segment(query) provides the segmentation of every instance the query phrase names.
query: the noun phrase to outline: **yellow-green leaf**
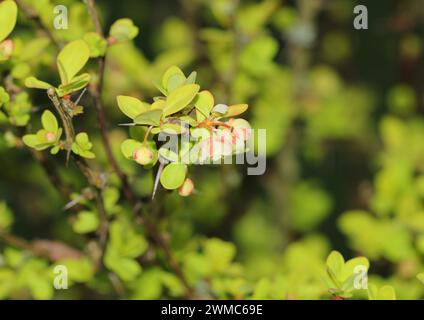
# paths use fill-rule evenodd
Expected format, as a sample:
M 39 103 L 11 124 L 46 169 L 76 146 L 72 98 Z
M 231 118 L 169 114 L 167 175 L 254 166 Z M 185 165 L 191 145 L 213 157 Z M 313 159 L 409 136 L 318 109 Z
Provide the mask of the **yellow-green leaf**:
M 0 3 L 0 42 L 7 38 L 9 34 L 13 31 L 14 28 L 16 23 L 18 10 L 15 2 L 10 0 L 7 0 Z
M 326 263 L 328 268 L 330 268 L 334 274 L 337 279 L 339 279 L 342 277 L 344 265 L 345 262 L 343 257 L 340 253 L 336 251 L 332 251 L 328 257 Z
M 58 56 L 57 60 L 57 64 L 62 84 L 65 85 L 71 82 L 78 72 L 84 67 L 88 60 L 90 55 L 90 51 L 88 46 L 85 41 L 81 40 L 75 40 L 66 45 L 61 51 Z
M 236 104 L 238 105 L 233 105 L 229 106 L 227 111 L 223 117 L 233 117 L 243 113 L 248 109 L 248 105 L 246 104 Z
M 134 123 L 141 125 L 148 125 L 159 126 L 162 113 L 162 109 L 155 109 L 143 113 L 134 119 Z
M 194 101 L 194 104 L 197 110 L 197 121 L 200 122 L 204 120 L 209 116 L 212 109 L 214 105 L 214 97 L 209 91 L 205 90 L 198 93 Z
M 171 163 L 165 167 L 160 177 L 160 181 L 162 185 L 165 189 L 171 190 L 176 189 L 181 186 L 184 182 L 187 172 L 187 166 L 183 164 L 177 163 Z
M 185 108 L 194 98 L 200 89 L 199 85 L 193 84 L 188 84 L 190 85 L 185 85 L 173 91 L 167 98 L 163 116 L 165 117 L 169 115 L 173 114 Z
M 29 88 L 46 89 L 53 87 L 52 85 L 46 82 L 40 80 L 32 76 L 25 79 L 25 86 Z
M 99 224 L 99 220 L 97 214 L 93 212 L 89 211 L 82 211 L 78 213 L 76 221 L 73 224 L 73 229 L 76 233 L 80 233 L 82 234 L 92 232 L 96 230 Z
M 149 110 L 149 106 L 148 104 L 143 102 L 136 98 L 129 96 L 125 96 L 121 95 L 117 97 L 117 102 L 120 109 L 125 115 L 132 119 L 136 118 L 136 117 L 145 112 Z
M 58 129 L 58 123 L 55 116 L 54 115 L 51 111 L 47 110 L 45 110 L 42 115 L 41 120 L 43 128 L 49 132 L 56 133 Z
M 110 36 L 120 42 L 134 39 L 138 34 L 140 29 L 136 26 L 135 26 L 132 20 L 127 18 L 123 18 L 116 21 L 115 21 L 111 27 L 110 32 Z
M 61 97 L 70 93 L 75 92 L 84 88 L 87 86 L 91 78 L 90 74 L 86 73 L 77 76 L 73 78 L 71 82 L 65 85 L 60 85 L 58 89 L 58 93 Z

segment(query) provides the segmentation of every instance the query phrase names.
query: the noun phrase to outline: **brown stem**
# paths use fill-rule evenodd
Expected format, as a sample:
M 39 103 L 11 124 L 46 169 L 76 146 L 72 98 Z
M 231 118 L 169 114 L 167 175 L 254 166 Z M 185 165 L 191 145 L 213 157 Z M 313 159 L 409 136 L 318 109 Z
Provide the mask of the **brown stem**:
M 99 128 L 104 149 L 109 162 L 121 181 L 124 195 L 131 202 L 136 202 L 135 194 L 132 191 L 126 175 L 120 167 L 113 153 L 107 131 L 107 119 L 104 106 L 102 95 L 104 85 L 104 81 L 106 61 L 106 56 L 98 58 L 98 82 L 97 86 L 93 86 L 90 91 L 97 114 Z M 104 39 L 104 36 L 99 18 L 95 6 L 94 0 L 87 0 L 86 2 L 89 13 L 98 34 Z
M 99 245 L 101 253 L 97 262 L 97 267 L 101 266 L 107 243 L 108 233 L 108 226 L 109 224 L 107 215 L 104 204 L 103 197 L 101 193 L 105 185 L 105 180 L 102 174 L 91 169 L 85 159 L 72 154 L 72 158 L 81 172 L 85 177 L 89 185 L 93 187 L 94 195 L 96 201 L 96 205 L 100 218 L 100 225 L 98 230 L 99 238 Z M 68 152 L 67 159 L 68 160 L 74 136 L 74 129 L 71 116 L 66 111 L 60 98 L 53 87 L 47 90 L 48 96 L 52 102 L 56 110 L 59 114 L 66 133 L 66 147 Z
M 57 94 L 55 88 L 51 87 L 47 91 L 48 96 L 52 102 L 62 121 L 64 128 L 66 139 L 65 144 L 65 148 L 67 152 L 66 159 L 66 167 L 68 164 L 71 151 L 72 145 L 74 141 L 75 133 L 74 128 L 72 122 L 72 117 L 66 110 L 60 98 Z
M 85 256 L 82 252 L 61 242 L 46 240 L 37 240 L 30 242 L 24 239 L 8 233 L 3 230 L 0 230 L 0 239 L 8 245 L 24 250 L 28 251 L 35 255 L 49 260 L 55 262 L 64 259 L 79 259 Z
M 93 0 L 86 0 L 87 7 L 93 23 L 95 27 L 97 33 L 104 38 L 104 36 L 101 24 L 97 11 L 95 7 L 95 1 Z
M 126 175 L 119 166 L 113 154 L 109 139 L 107 132 L 107 123 L 104 105 L 103 103 L 102 94 L 104 83 L 104 77 L 106 61 L 106 56 L 104 56 L 99 58 L 98 67 L 98 84 L 90 90 L 98 116 L 98 123 L 101 134 L 102 140 L 108 159 L 114 170 L 121 180 L 124 195 L 130 204 L 133 210 L 135 219 L 145 226 L 146 230 L 149 235 L 161 249 L 164 253 L 169 265 L 180 279 L 186 288 L 188 297 L 193 297 L 193 289 L 186 279 L 177 261 L 173 255 L 168 243 L 164 237 L 160 233 L 155 224 L 150 222 L 147 218 L 145 220 L 141 215 L 141 204 L 138 202 Z M 104 35 L 98 14 L 96 9 L 94 0 L 86 0 L 87 7 L 97 33 L 104 38 Z

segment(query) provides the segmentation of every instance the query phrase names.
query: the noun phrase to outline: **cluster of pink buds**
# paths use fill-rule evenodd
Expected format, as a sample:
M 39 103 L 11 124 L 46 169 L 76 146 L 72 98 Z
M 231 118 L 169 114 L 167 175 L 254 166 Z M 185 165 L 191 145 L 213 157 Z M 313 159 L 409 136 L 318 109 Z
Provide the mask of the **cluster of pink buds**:
M 230 156 L 235 153 L 243 151 L 245 148 L 245 142 L 251 137 L 251 128 L 249 123 L 243 119 L 230 119 L 229 121 L 221 123 L 216 123 L 219 128 L 214 128 L 211 135 L 206 139 L 201 142 L 201 155 L 199 160 L 202 162 L 208 159 L 212 159 L 214 161 L 226 156 Z

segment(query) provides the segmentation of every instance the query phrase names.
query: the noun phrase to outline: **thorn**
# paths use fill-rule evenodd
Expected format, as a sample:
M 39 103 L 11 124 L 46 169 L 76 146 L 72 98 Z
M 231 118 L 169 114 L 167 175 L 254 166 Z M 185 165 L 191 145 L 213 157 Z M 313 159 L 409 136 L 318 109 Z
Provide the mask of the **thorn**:
M 118 126 L 136 126 L 136 124 L 134 123 L 121 123 L 123 124 L 118 124 Z
M 78 196 L 78 197 L 73 200 L 72 200 L 66 204 L 63 208 L 64 211 L 68 210 L 79 203 L 84 197 L 81 195 Z
M 75 102 L 75 106 L 76 104 L 77 106 L 80 101 L 82 97 L 87 90 L 87 88 L 84 88 L 83 90 Z
M 160 178 L 160 176 L 165 165 L 165 164 L 160 161 L 160 165 L 156 174 L 154 185 L 153 191 L 152 194 L 152 199 L 153 201 L 157 190 Z

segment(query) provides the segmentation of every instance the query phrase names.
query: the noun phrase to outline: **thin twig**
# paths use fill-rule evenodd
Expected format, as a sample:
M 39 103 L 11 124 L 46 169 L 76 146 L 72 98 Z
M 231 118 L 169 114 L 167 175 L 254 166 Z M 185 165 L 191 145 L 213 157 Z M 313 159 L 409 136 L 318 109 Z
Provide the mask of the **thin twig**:
M 119 165 L 113 153 L 110 142 L 107 130 L 107 119 L 104 106 L 102 94 L 104 85 L 105 70 L 106 62 L 106 55 L 98 59 L 98 85 L 91 87 L 90 91 L 97 114 L 98 120 L 98 124 L 104 149 L 109 162 L 121 181 L 124 194 L 126 198 L 132 202 L 136 202 L 135 196 L 131 189 L 128 178 Z M 104 39 L 104 35 L 94 2 L 93 0 L 85 0 L 86 4 L 97 33 Z
M 85 159 L 72 154 L 72 158 L 81 172 L 85 177 L 89 185 L 93 187 L 97 210 L 100 217 L 100 225 L 98 229 L 100 253 L 101 253 L 97 262 L 98 268 L 102 263 L 106 248 L 107 242 L 109 225 L 108 218 L 104 203 L 102 192 L 105 186 L 105 180 L 101 174 L 91 169 Z M 65 128 L 65 131 L 69 131 L 66 138 L 67 142 L 66 141 L 67 146 L 65 146 L 69 155 L 72 145 L 68 145 L 73 142 L 74 130 L 72 119 L 65 110 L 61 99 L 53 87 L 47 90 L 47 95 L 52 102 L 61 119 L 62 123 Z
M 66 140 L 65 141 L 65 150 L 67 151 L 66 160 L 66 167 L 68 164 L 71 151 L 72 145 L 74 141 L 75 133 L 74 128 L 72 124 L 72 118 L 70 114 L 65 109 L 60 98 L 57 94 L 55 88 L 52 87 L 47 90 L 47 93 L 62 121 L 64 128 Z
M 33 255 L 47 259 L 53 262 L 64 259 L 78 259 L 86 256 L 79 250 L 61 242 L 46 240 L 37 240 L 30 242 L 24 239 L 6 232 L 6 231 L 0 229 L 0 238 L 5 244 L 24 250 L 31 252 Z
M 113 154 L 107 131 L 107 121 L 102 95 L 104 83 L 104 79 L 106 60 L 106 55 L 98 59 L 98 84 L 90 90 L 98 116 L 98 121 L 103 143 L 108 159 L 121 181 L 124 195 L 132 207 L 135 219 L 143 225 L 149 235 L 163 252 L 170 267 L 180 279 L 186 288 L 188 297 L 193 297 L 193 289 L 188 282 L 181 269 L 178 262 L 173 255 L 172 251 L 167 241 L 159 231 L 154 223 L 147 218 L 143 218 L 141 214 L 141 205 L 136 199 L 135 194 L 128 182 L 128 178 L 119 166 Z M 98 14 L 96 9 L 94 0 L 85 0 L 91 18 L 98 34 L 104 38 L 104 35 Z

